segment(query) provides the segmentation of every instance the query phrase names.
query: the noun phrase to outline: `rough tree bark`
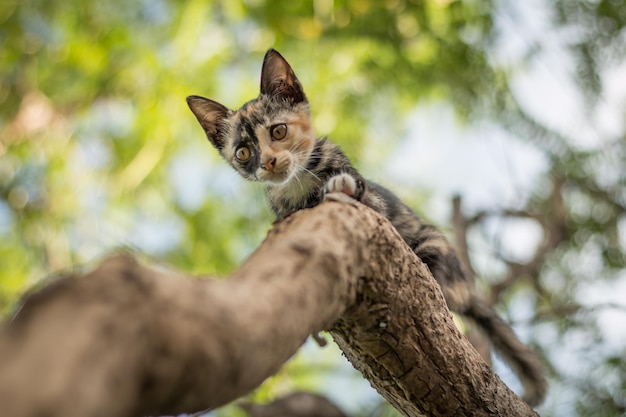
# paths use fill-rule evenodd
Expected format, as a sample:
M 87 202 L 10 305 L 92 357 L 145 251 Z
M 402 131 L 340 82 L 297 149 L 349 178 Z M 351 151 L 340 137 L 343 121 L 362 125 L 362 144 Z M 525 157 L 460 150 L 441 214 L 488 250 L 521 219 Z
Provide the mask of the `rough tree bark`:
M 406 416 L 528 416 L 537 415 L 496 376 L 456 328 L 441 293 L 432 276 L 385 219 L 362 205 L 328 202 L 313 209 L 299 212 L 276 225 L 263 243 L 245 263 L 226 280 L 194 279 L 173 272 L 144 267 L 127 255 L 111 257 L 90 273 L 62 278 L 27 297 L 20 311 L 0 333 L 0 415 L 15 417 L 62 417 L 131 416 L 170 414 L 214 408 L 227 403 L 252 390 L 273 373 L 301 346 L 309 334 L 328 329 L 350 361 L 386 399 Z

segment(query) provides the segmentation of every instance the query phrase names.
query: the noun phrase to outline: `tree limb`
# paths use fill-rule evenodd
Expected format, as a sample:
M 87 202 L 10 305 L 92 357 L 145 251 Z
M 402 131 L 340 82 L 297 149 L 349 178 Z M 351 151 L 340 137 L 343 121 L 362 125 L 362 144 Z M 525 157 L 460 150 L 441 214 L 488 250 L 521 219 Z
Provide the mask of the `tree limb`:
M 470 259 L 469 250 L 467 242 L 468 238 L 468 222 L 463 213 L 462 208 L 462 197 L 459 195 L 454 195 L 452 202 L 452 223 L 454 231 L 455 243 L 455 247 L 460 260 L 471 283 L 475 286 L 475 272 Z M 467 331 L 465 333 L 474 348 L 478 351 L 485 362 L 491 366 L 491 346 L 486 336 L 476 324 L 468 321 L 466 324 Z
M 352 363 L 386 399 L 406 416 L 530 416 L 536 414 L 495 375 L 455 327 L 439 288 L 429 272 L 384 218 L 363 206 L 328 202 L 310 210 L 299 212 L 277 224 L 254 254 L 226 280 L 193 279 L 176 273 L 144 267 L 125 254 L 110 258 L 89 274 L 66 277 L 27 297 L 19 313 L 0 333 L 0 414 L 15 417 L 134 416 L 182 413 L 219 407 L 254 389 L 297 351 L 308 335 L 327 328 Z

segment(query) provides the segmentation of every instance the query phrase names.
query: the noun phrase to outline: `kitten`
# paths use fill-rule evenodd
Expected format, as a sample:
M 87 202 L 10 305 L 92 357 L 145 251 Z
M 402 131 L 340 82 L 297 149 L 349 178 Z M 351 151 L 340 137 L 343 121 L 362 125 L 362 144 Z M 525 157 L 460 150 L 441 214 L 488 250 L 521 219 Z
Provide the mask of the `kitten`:
M 327 193 L 336 192 L 345 193 L 388 218 L 406 242 L 427 266 L 441 287 L 450 309 L 473 319 L 486 333 L 496 349 L 516 371 L 525 389 L 524 399 L 531 405 L 537 405 L 543 400 L 547 388 L 541 364 L 532 352 L 518 340 L 512 330 L 476 292 L 451 245 L 437 228 L 425 223 L 406 205 L 391 192 L 376 184 L 363 178 L 338 147 L 325 138 L 317 139 L 312 129 L 309 105 L 301 84 L 289 64 L 277 51 L 269 49 L 263 62 L 259 97 L 246 103 L 236 112 L 212 100 L 197 96 L 189 96 L 186 101 L 212 144 L 226 161 L 246 179 L 265 183 L 270 205 L 278 220 L 297 210 L 314 207 L 323 201 Z

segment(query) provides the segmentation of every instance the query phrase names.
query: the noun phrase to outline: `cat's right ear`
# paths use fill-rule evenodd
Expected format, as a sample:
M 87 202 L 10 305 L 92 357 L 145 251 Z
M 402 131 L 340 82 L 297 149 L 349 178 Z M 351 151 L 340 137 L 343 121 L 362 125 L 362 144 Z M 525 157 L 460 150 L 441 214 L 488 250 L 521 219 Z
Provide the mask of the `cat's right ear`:
M 232 114 L 231 110 L 217 102 L 200 96 L 188 96 L 187 101 L 189 107 L 206 133 L 207 137 L 214 147 L 220 150 L 224 147 L 225 120 Z
M 269 49 L 266 54 L 262 65 L 261 76 L 260 93 L 268 95 L 272 97 L 278 97 L 286 99 L 294 105 L 307 100 L 301 84 L 290 65 L 280 53 L 273 49 Z

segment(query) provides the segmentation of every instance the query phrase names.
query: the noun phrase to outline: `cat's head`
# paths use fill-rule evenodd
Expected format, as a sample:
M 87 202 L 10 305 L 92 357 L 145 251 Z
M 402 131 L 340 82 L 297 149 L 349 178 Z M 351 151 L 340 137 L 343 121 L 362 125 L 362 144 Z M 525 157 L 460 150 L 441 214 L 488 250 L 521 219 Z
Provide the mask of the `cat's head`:
M 289 64 L 277 51 L 270 49 L 265 56 L 261 73 L 260 96 L 246 103 L 237 111 L 231 110 L 219 103 L 201 96 L 191 96 L 187 98 L 187 103 L 204 130 L 209 140 L 225 160 L 235 168 L 244 178 L 274 184 L 282 184 L 288 182 L 303 170 L 314 148 L 315 138 L 311 125 L 309 105 L 301 85 Z

